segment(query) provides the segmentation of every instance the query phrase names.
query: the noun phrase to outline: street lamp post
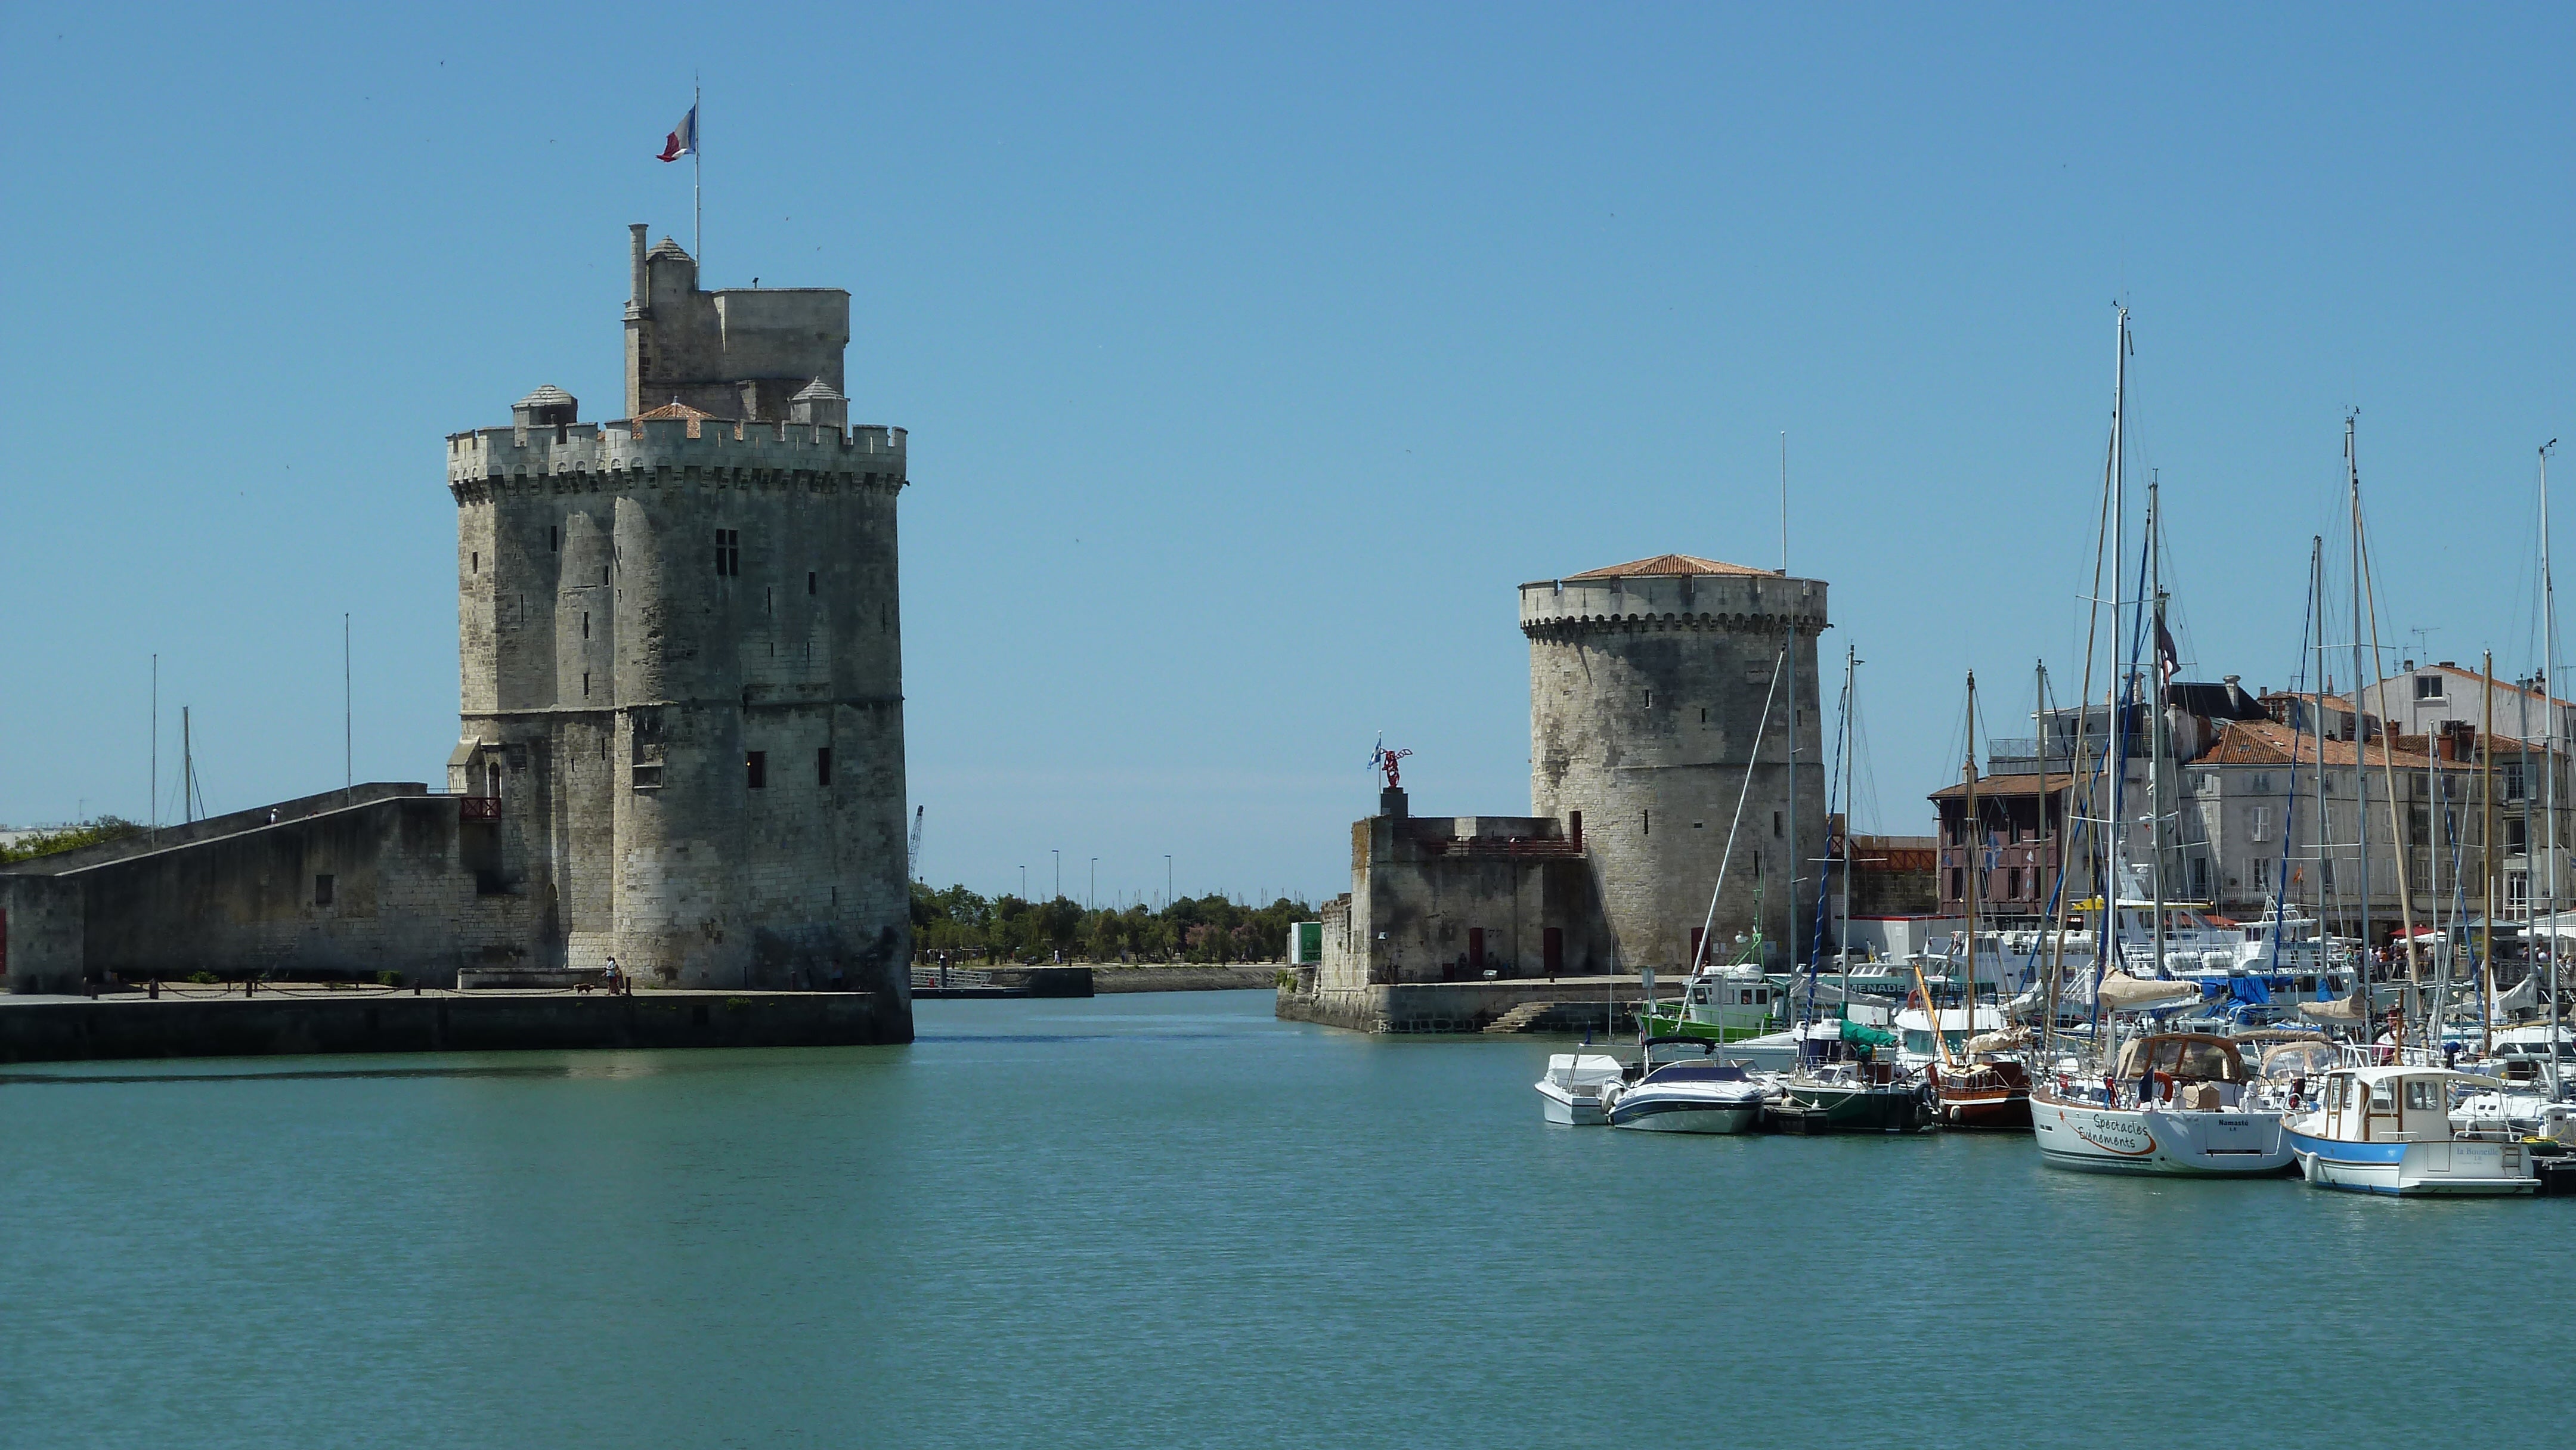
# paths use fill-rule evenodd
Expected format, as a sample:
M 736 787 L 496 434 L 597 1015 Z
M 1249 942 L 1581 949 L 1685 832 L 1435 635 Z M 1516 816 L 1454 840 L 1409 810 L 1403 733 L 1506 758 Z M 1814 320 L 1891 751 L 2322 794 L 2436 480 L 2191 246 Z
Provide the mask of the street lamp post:
M 1090 884 L 1086 905 L 1086 910 L 1096 910 L 1096 899 L 1097 857 L 1091 857 L 1090 862 Z
M 1165 902 L 1165 911 L 1169 910 L 1173 903 L 1172 874 L 1172 856 L 1166 852 L 1165 857 L 1167 868 L 1167 886 Z
M 1060 849 L 1051 848 L 1051 854 L 1054 859 L 1054 878 L 1053 899 L 1062 899 L 1061 884 L 1061 854 Z

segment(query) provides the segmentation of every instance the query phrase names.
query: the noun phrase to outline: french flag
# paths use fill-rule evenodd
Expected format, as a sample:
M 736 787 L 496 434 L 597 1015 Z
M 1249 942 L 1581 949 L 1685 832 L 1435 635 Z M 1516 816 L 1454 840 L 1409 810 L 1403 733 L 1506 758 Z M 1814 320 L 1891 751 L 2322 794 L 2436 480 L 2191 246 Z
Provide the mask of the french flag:
M 693 104 L 678 127 L 668 134 L 665 147 L 657 159 L 666 163 L 697 152 L 697 107 Z

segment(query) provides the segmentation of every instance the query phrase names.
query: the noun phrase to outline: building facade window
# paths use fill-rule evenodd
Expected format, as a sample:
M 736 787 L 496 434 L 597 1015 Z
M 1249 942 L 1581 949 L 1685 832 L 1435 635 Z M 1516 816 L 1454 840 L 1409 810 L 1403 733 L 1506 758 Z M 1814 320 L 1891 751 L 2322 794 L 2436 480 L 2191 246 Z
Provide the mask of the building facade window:
M 749 751 L 746 756 L 746 772 L 747 788 L 754 790 L 765 789 L 766 779 L 766 770 L 765 751 Z
M 2443 677 L 2437 674 L 2427 674 L 2414 676 L 2415 696 L 2416 700 L 2441 700 L 2444 696 L 2444 686 Z
M 809 571 L 808 576 L 808 595 L 813 596 L 818 593 L 818 572 Z
M 832 750 L 828 747 L 823 747 L 816 750 L 816 778 L 818 787 L 829 788 L 832 783 Z
M 320 908 L 334 905 L 336 897 L 336 876 L 327 872 L 314 876 L 314 904 Z
M 560 552 L 560 531 L 559 526 L 549 526 L 549 546 L 550 552 Z
M 739 577 L 739 530 L 717 529 L 715 549 L 716 573 L 721 577 Z

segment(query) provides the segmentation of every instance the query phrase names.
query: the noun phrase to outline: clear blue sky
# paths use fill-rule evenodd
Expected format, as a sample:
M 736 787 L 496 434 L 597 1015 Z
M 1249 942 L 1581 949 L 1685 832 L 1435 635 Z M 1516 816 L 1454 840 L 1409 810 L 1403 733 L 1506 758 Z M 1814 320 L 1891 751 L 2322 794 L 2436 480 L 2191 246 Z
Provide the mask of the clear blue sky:
M 148 656 L 161 653 L 166 794 L 180 704 L 192 704 L 209 808 L 239 808 L 341 781 L 340 615 L 354 617 L 357 777 L 437 780 L 456 731 L 452 526 L 440 441 L 550 381 L 615 414 L 627 222 L 688 240 L 689 171 L 651 159 L 704 76 L 708 280 L 849 287 L 853 417 L 910 428 L 914 485 L 902 503 L 910 783 L 933 881 L 1044 891 L 1058 850 L 1068 893 L 1158 894 L 1168 851 L 1182 891 L 1339 891 L 1375 735 L 1405 747 L 1418 812 L 1527 809 L 1526 648 L 1515 627 L 1515 585 L 1668 550 L 1776 566 L 1778 432 L 1791 434 L 1793 571 L 1833 582 L 1831 653 L 1859 648 L 1874 790 L 1862 826 L 1928 830 L 1923 794 L 1956 773 L 1962 671 L 1991 681 L 1990 728 L 2019 734 L 2031 661 L 2044 653 L 2074 684 L 2108 403 L 2113 298 L 2135 309 L 2134 463 L 2164 479 L 2186 671 L 2280 686 L 2295 667 L 2308 535 L 2337 529 L 2342 414 L 2356 405 L 2391 653 L 2426 627 L 2433 656 L 2533 666 L 2532 453 L 2571 413 L 2568 11 L 2177 8 L 2121 18 L 2061 9 L 1464 7 L 486 7 L 10 7 L 0 27 L 12 122 L 5 304 L 7 626 L 0 638 L 0 821 L 146 813 Z

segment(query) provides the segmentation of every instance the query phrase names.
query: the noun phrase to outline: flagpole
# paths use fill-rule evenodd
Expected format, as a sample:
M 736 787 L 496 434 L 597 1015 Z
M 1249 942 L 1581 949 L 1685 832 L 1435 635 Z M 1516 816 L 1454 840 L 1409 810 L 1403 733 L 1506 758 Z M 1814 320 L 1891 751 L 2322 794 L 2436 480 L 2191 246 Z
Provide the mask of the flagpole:
M 693 73 L 692 137 L 694 229 L 701 289 L 704 285 L 702 181 L 703 153 L 703 124 L 701 95 L 697 78 Z

